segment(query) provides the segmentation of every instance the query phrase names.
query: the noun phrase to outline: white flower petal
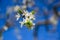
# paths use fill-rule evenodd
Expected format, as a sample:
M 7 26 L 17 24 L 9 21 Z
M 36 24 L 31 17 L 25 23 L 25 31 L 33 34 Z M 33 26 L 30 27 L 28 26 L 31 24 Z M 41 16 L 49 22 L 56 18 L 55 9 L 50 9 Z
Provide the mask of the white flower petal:
M 23 27 L 24 23 L 25 22 L 19 22 L 21 25 L 21 29 Z
M 17 5 L 14 7 L 14 11 L 18 11 L 19 8 L 20 10 L 20 6 Z
M 35 23 L 32 24 L 35 25 Z
M 20 16 L 18 13 L 16 16 L 17 20 L 19 20 Z
M 6 31 L 9 29 L 7 28 L 9 27 L 5 26 L 2 28 Z

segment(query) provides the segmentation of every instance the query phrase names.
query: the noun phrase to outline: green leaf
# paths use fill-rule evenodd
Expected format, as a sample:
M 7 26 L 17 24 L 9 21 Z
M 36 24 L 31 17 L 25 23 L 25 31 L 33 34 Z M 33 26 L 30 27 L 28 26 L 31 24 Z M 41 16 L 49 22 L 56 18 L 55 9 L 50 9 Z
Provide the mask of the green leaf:
M 29 21 L 24 24 L 27 26 L 30 30 L 33 25 L 32 22 Z
M 22 10 L 19 9 L 18 12 L 19 14 L 23 14 Z
M 34 15 L 35 13 L 35 11 L 30 12 Z

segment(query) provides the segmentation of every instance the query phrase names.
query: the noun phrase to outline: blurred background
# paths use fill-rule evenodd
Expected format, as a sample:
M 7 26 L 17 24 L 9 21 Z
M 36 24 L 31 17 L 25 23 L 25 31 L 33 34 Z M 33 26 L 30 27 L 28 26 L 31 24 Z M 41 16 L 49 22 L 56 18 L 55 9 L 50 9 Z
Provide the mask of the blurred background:
M 60 0 L 0 0 L 0 40 L 60 40 Z M 35 10 L 36 14 L 35 12 L 35 18 L 36 18 L 34 22 L 35 22 L 36 25 L 35 25 L 33 30 L 30 30 L 26 27 L 25 26 L 21 28 L 19 22 L 15 20 L 17 19 L 15 17 L 16 13 L 13 9 L 14 6 L 18 5 L 22 8 L 20 9 L 24 9 L 29 11 L 29 12 L 33 10 Z M 8 28 L 4 27 L 7 25 Z M 10 14 L 8 16 L 5 14 Z M 8 20 L 8 24 L 7 22 Z

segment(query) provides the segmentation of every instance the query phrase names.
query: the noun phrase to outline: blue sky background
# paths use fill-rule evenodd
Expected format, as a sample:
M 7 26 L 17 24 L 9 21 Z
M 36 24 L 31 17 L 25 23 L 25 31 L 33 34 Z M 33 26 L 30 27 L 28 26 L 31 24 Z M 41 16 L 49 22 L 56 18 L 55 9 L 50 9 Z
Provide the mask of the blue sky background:
M 57 31 L 54 33 L 50 33 L 46 32 L 44 27 L 41 27 L 39 30 L 38 35 L 38 39 L 41 40 L 60 40 L 60 20 L 58 24 Z M 6 7 L 9 6 L 14 6 L 16 4 L 12 1 L 14 0 L 0 0 L 0 15 L 1 13 L 4 17 L 5 18 L 1 18 L 0 21 L 0 28 L 2 28 L 6 22 Z M 20 28 L 20 26 L 18 27 L 19 33 L 18 33 L 22 38 L 22 40 L 33 40 L 33 30 L 28 30 L 26 27 Z M 16 34 L 15 35 L 16 31 L 15 33 L 16 28 L 12 27 L 14 28 L 11 28 L 3 33 L 3 34 L 4 39 L 2 40 L 18 40 Z M 43 0 L 34 0 L 35 2 L 35 6 L 39 7 L 39 11 L 38 14 L 43 13 L 42 9 L 43 11 L 43 7 L 52 8 L 52 6 L 56 3 L 60 1 L 58 0 L 56 1 L 51 4 L 52 5 L 48 7 L 47 3 L 47 0 L 45 0 L 46 2 L 43 2 Z M 45 18 L 42 17 L 41 19 L 40 16 L 35 15 L 37 16 L 36 19 L 38 19 L 34 22 L 36 22 L 40 20 Z M 32 9 L 27 9 L 30 10 L 31 10 L 35 7 L 30 8 Z M 23 0 L 18 1 L 21 3 L 22 1 Z M 17 22 L 16 25 L 19 25 Z M 19 5 L 19 4 L 18 3 L 18 5 Z

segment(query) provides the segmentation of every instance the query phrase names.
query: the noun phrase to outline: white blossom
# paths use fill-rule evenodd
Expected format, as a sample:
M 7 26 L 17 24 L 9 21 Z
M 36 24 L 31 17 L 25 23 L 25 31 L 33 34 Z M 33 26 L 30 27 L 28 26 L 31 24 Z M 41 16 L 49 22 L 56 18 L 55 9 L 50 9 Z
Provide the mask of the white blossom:
M 28 6 L 24 5 L 23 4 L 22 9 L 26 9 L 27 7 Z
M 50 18 L 50 22 L 56 25 L 57 23 L 57 18 L 56 20 L 55 16 L 53 16 Z
M 5 26 L 2 28 L 6 31 L 9 29 L 7 28 L 9 27 Z
M 35 23 L 32 24 L 35 25 Z
M 25 18 L 23 17 L 23 20 L 19 22 L 21 24 L 21 29 L 23 25 L 29 26 L 29 24 L 27 24 L 29 21 L 32 30 L 33 29 L 33 27 L 35 25 L 35 23 L 33 23 L 33 20 L 35 20 L 35 18 L 34 15 L 32 14 L 32 12 L 28 12 L 27 10 L 26 11 L 25 10 L 23 10 L 23 13 L 22 16 L 25 16 Z M 32 19 L 34 19 L 32 20 Z M 29 27 L 28 27 L 29 28 Z
M 20 16 L 19 12 L 16 16 L 17 20 L 19 20 Z
M 29 17 L 29 19 L 31 19 L 35 20 L 34 15 L 30 12 L 24 10 L 23 16 L 24 14 L 26 19 L 27 18 Z
M 20 10 L 20 6 L 17 5 L 14 7 L 14 11 L 18 11 L 19 8 Z
M 19 23 L 21 24 L 21 29 L 23 26 L 24 24 L 25 23 L 20 21 Z

